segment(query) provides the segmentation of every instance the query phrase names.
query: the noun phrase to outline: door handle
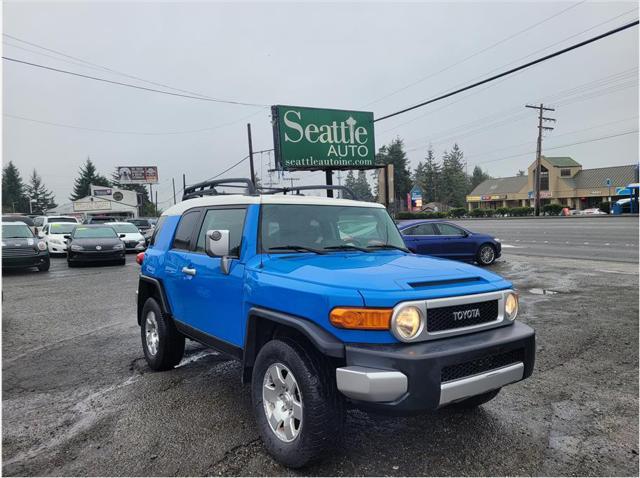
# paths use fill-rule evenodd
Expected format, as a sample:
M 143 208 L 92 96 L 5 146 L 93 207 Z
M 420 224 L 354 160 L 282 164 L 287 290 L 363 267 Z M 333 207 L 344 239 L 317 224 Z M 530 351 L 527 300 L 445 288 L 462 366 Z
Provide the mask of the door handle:
M 196 269 L 194 268 L 189 268 L 185 266 L 185 267 L 182 268 L 182 273 L 192 276 L 195 276 L 196 274 Z

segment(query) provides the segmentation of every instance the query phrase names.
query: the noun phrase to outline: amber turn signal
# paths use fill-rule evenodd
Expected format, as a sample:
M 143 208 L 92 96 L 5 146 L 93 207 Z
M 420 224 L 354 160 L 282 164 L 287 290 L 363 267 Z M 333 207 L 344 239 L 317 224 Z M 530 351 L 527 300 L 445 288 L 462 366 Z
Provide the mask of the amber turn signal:
M 330 321 L 335 327 L 347 329 L 380 330 L 388 330 L 390 326 L 390 322 L 393 310 L 382 308 L 348 308 L 340 307 L 332 310 L 330 314 Z

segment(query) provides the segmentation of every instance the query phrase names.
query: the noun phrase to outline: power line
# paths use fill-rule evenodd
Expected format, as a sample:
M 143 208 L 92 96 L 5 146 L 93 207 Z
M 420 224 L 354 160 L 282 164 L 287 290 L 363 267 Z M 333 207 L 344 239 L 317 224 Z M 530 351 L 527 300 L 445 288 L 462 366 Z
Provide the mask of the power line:
M 4 112 L 3 116 L 14 119 L 52 126 L 78 130 L 113 134 L 128 135 L 154 136 L 175 135 L 208 132 L 232 125 L 248 119 L 260 113 L 261 111 L 256 112 L 233 121 L 209 127 L 199 129 L 167 132 L 145 132 L 127 131 L 93 128 L 54 122 L 5 113 Z
M 47 70 L 102 82 L 146 91 L 159 93 L 173 96 L 186 98 L 218 103 L 231 104 L 244 106 L 265 107 L 269 105 L 242 102 L 230 100 L 224 100 L 198 96 L 177 93 L 131 84 L 83 74 L 25 61 L 9 57 L 3 56 L 2 59 L 9 61 Z
M 364 105 L 363 108 L 379 102 L 409 88 L 450 69 L 465 62 L 470 59 L 475 57 L 524 33 L 531 30 L 540 25 L 584 3 L 587 0 L 583 0 L 568 7 L 534 24 L 484 48 L 452 64 L 402 87 L 386 95 L 372 101 Z
M 191 91 L 172 87 L 172 86 L 142 78 L 137 76 L 122 72 L 112 68 L 108 67 L 56 50 L 19 38 L 9 34 L 3 33 L 4 36 L 13 40 L 45 50 L 70 59 L 75 61 L 70 62 L 56 57 L 15 45 L 8 45 L 55 59 L 58 61 L 65 61 L 68 63 L 75 64 L 87 68 L 98 70 L 102 70 L 157 86 L 205 98 L 214 99 L 206 95 Z
M 386 115 L 375 119 L 374 122 L 381 121 L 407 112 L 460 93 L 503 77 L 545 61 L 599 40 L 638 25 L 639 21 L 637 20 L 581 42 L 542 57 L 488 78 L 437 97 Z
M 591 139 L 557 146 L 544 148 L 548 151 L 554 150 L 577 145 L 600 141 L 603 140 L 627 135 L 631 134 L 638 133 L 638 129 L 633 130 L 601 137 Z M 501 161 L 504 160 L 534 154 L 537 152 L 535 151 L 529 151 L 529 152 L 513 155 L 503 157 L 485 161 L 475 162 L 472 164 L 478 165 Z

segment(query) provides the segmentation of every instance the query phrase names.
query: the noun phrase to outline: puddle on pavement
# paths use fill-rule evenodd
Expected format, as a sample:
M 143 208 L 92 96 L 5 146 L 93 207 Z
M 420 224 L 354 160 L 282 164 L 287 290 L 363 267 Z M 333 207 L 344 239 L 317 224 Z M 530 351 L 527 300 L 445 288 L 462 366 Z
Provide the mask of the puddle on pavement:
M 553 295 L 558 293 L 559 292 L 555 291 L 549 289 L 535 288 L 531 288 L 533 289 L 529 289 L 529 292 L 535 295 Z

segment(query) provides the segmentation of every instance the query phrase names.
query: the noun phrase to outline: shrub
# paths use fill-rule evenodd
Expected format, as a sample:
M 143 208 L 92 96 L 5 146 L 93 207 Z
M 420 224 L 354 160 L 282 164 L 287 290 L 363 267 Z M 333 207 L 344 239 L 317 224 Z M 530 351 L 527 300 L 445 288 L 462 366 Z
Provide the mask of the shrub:
M 542 208 L 542 212 L 545 214 L 552 216 L 556 216 L 560 215 L 561 212 L 564 207 L 563 205 L 559 204 L 547 204 Z
M 534 208 L 530 207 L 515 207 L 510 209 L 509 210 L 509 215 L 519 217 L 525 216 L 532 215 L 534 211 Z
M 607 201 L 603 201 L 600 205 L 599 207 L 601 211 L 607 213 L 608 215 L 611 211 L 611 203 Z
M 400 212 L 396 214 L 396 219 L 437 219 L 444 218 L 448 215 L 443 212 Z
M 470 216 L 476 218 L 480 217 L 484 217 L 485 213 L 485 210 L 480 208 L 478 208 L 470 211 Z
M 497 208 L 495 211 L 496 215 L 501 216 L 505 216 L 509 214 L 510 210 L 510 208 L 502 207 L 501 208 Z
M 467 210 L 464 208 L 452 208 L 449 212 L 449 216 L 453 218 L 459 218 L 464 216 L 467 214 Z

